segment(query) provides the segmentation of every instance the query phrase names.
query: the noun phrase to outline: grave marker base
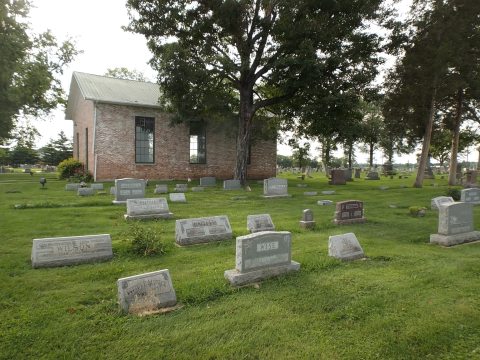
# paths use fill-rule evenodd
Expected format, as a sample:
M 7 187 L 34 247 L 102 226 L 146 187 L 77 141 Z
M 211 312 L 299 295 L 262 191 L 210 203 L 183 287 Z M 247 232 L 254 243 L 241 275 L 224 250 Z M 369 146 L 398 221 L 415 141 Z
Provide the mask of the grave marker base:
M 288 273 L 294 271 L 298 271 L 300 268 L 300 263 L 291 260 L 291 263 L 287 265 L 277 266 L 244 273 L 240 273 L 237 269 L 227 270 L 224 273 L 224 277 L 229 281 L 232 286 L 241 286 L 245 285 L 270 278 Z
M 306 229 L 313 229 L 315 226 L 316 222 L 314 221 L 300 221 L 300 227 Z
M 430 236 L 430 243 L 448 247 L 464 243 L 467 243 L 480 240 L 480 231 L 474 231 L 470 232 L 452 235 L 432 234 Z
M 169 212 L 170 213 L 153 214 L 143 215 L 129 215 L 125 214 L 124 216 L 125 220 L 140 220 L 159 219 L 169 219 L 173 217 L 173 213 Z
M 283 194 L 285 195 L 262 195 L 263 198 L 278 198 L 287 197 L 291 197 L 291 195 L 287 194 Z
M 185 306 L 181 304 L 177 304 L 177 305 L 170 307 L 162 308 L 154 310 L 145 310 L 137 312 L 130 311 L 132 312 L 129 313 L 136 315 L 140 317 L 154 315 L 162 314 L 166 314 L 180 309 L 184 307 Z
M 342 225 L 355 224 L 359 224 L 364 223 L 368 220 L 365 218 L 360 218 L 356 219 L 352 219 L 340 220 L 334 219 L 333 221 L 335 225 Z

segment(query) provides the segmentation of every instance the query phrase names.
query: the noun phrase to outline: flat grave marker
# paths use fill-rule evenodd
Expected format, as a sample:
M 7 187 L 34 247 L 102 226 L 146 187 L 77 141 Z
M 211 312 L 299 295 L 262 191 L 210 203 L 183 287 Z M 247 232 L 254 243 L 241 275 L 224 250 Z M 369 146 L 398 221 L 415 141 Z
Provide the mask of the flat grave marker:
M 175 235 L 175 240 L 177 244 L 181 246 L 198 244 L 231 239 L 232 237 L 232 231 L 227 215 L 222 215 L 210 217 L 185 219 L 176 220 Z
M 154 190 L 154 193 L 157 194 L 163 194 L 168 193 L 168 185 L 164 184 L 157 184 Z
M 186 203 L 187 201 L 184 193 L 170 193 L 169 196 L 170 201 L 173 202 L 177 202 Z
M 77 189 L 77 195 L 80 196 L 91 196 L 95 195 L 96 192 L 95 189 L 91 188 L 83 188 L 81 187 Z
M 333 205 L 333 201 L 329 200 L 319 200 L 318 202 L 317 200 L 317 205 L 324 206 L 326 206 Z
M 81 187 L 80 183 L 67 183 L 65 186 L 65 190 L 68 191 L 76 191 Z
M 104 184 L 102 183 L 92 183 L 90 187 L 93 189 L 103 191 L 104 189 Z
M 168 204 L 166 198 L 146 198 L 142 199 L 127 199 L 127 212 L 124 216 L 126 220 L 135 219 L 141 220 L 152 219 L 160 219 L 158 218 L 166 219 L 170 218 L 174 215 L 169 210 Z
M 366 257 L 365 256 L 364 252 L 354 233 L 347 233 L 339 235 L 329 236 L 328 249 L 329 256 L 348 261 L 349 260 L 354 260 Z

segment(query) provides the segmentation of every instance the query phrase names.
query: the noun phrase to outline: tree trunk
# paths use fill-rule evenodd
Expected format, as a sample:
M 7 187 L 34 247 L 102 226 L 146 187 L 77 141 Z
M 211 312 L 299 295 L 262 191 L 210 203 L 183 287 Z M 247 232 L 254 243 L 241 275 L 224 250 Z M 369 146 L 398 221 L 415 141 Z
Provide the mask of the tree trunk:
M 352 168 L 352 164 L 353 150 L 353 144 L 349 143 L 351 144 L 348 144 L 348 168 Z
M 237 143 L 236 152 L 236 165 L 233 179 L 240 180 L 242 186 L 246 186 L 247 174 L 247 166 L 249 154 L 249 147 L 251 135 L 252 121 L 254 113 L 253 108 L 253 91 L 247 87 L 240 90 L 240 109 L 238 123 Z
M 435 112 L 436 86 L 436 81 L 434 81 L 434 85 L 432 93 L 428 119 L 426 124 L 424 137 L 423 139 L 421 156 L 420 159 L 416 179 L 412 187 L 421 188 L 423 185 L 424 175 L 428 159 L 429 151 Z
M 459 89 L 457 95 L 456 113 L 455 115 L 452 134 L 451 153 L 450 161 L 449 178 L 448 184 L 451 186 L 456 185 L 456 178 L 458 149 L 459 143 L 460 129 L 462 114 L 463 89 Z
M 373 164 L 374 148 L 374 143 L 370 143 L 369 146 L 369 166 L 371 170 L 373 168 Z

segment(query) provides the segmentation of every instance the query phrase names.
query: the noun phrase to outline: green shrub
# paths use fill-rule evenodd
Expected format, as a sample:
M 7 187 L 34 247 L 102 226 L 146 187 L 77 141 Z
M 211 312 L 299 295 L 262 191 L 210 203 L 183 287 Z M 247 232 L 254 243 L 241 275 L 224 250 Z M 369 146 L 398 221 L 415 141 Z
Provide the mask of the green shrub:
M 461 197 L 461 193 L 459 189 L 452 188 L 448 188 L 446 192 L 447 197 L 448 196 L 451 196 L 455 201 L 459 201 Z
M 416 206 L 411 206 L 410 205 L 409 210 L 410 215 L 415 216 L 424 216 L 425 212 L 427 209 L 426 207 Z
M 143 227 L 137 222 L 133 222 L 130 226 L 128 232 L 128 237 L 131 244 L 131 251 L 135 254 L 143 256 L 160 255 L 165 254 L 167 250 L 165 244 L 161 240 L 158 234 L 151 228 Z
M 84 164 L 77 160 L 73 158 L 69 158 L 60 162 L 58 166 L 59 178 L 62 179 L 69 179 L 70 181 L 79 182 L 83 181 L 88 182 L 92 181 L 93 177 L 89 172 L 84 170 Z

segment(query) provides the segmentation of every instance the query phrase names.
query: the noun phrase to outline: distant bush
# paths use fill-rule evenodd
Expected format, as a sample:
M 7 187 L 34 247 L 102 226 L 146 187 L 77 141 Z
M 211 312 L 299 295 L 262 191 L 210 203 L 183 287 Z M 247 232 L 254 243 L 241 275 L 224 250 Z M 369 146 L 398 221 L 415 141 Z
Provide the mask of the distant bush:
M 410 215 L 415 216 L 423 216 L 425 215 L 426 207 L 418 206 L 411 206 L 410 205 L 409 210 Z
M 448 190 L 447 188 L 446 195 L 448 196 L 450 196 L 454 199 L 452 200 L 459 201 L 461 198 L 461 193 L 459 189 L 449 188 Z
M 80 182 L 82 181 L 89 182 L 93 180 L 92 176 L 89 172 L 84 170 L 84 164 L 77 160 L 73 158 L 69 158 L 60 162 L 57 168 L 59 175 L 59 179 L 68 179 L 71 181 Z
M 145 227 L 140 226 L 139 222 L 133 222 L 130 226 L 128 233 L 129 240 L 131 243 L 131 251 L 135 254 L 143 256 L 160 255 L 166 253 L 167 249 L 165 244 L 161 240 L 159 236 L 153 229 Z

